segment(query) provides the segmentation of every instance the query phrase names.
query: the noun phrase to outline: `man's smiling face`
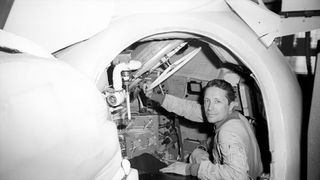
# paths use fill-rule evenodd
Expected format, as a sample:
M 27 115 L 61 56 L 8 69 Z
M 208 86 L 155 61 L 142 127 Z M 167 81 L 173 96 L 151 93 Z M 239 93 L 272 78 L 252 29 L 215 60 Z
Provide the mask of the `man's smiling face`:
M 227 98 L 226 96 L 227 92 L 224 90 L 214 86 L 206 89 L 204 97 L 204 108 L 207 119 L 210 123 L 215 123 L 222 120 L 227 119 L 228 115 L 232 113 L 232 110 L 234 106 L 234 103 L 229 103 Z

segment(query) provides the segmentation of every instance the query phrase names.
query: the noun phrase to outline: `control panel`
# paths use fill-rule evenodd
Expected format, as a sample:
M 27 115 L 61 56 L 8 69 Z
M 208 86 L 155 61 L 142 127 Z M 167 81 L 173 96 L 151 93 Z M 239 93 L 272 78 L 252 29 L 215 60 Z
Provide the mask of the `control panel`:
M 130 159 L 136 156 L 138 156 L 144 153 L 148 153 L 153 154 L 157 149 L 159 145 L 158 134 L 158 125 L 159 121 L 157 115 L 144 115 L 142 116 L 133 116 L 130 122 L 128 122 L 125 129 L 119 131 L 119 139 L 122 152 L 122 155 Z

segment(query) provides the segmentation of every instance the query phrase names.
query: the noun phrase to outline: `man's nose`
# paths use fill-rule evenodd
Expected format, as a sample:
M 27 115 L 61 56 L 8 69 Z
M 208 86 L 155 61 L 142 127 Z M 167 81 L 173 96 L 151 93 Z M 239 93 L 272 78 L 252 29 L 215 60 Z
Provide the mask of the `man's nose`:
M 214 108 L 214 103 L 209 103 L 208 106 L 208 110 L 213 110 Z

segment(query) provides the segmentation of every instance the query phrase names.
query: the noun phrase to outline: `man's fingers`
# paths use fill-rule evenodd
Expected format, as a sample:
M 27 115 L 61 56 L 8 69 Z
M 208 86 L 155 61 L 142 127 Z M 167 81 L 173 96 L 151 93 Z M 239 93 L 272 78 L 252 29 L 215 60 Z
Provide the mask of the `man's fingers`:
M 187 171 L 186 170 L 188 164 L 183 162 L 176 162 L 172 164 L 167 167 L 160 169 L 160 172 L 167 173 L 172 173 L 176 174 L 183 175 L 185 176 Z
M 160 169 L 160 172 L 167 173 L 167 172 L 171 172 L 170 169 L 172 169 L 167 167 L 165 168 Z
M 164 168 L 160 169 L 160 172 L 167 173 L 169 173 L 182 174 L 178 172 L 181 170 L 184 170 L 184 167 L 180 167 L 178 166 L 182 163 L 178 162 L 175 162 L 177 163 L 174 163 Z
M 146 97 L 150 98 L 153 92 L 151 91 L 153 90 L 147 90 L 149 85 L 150 84 L 145 83 L 144 85 L 143 83 L 143 91 Z
M 160 169 L 160 172 L 169 173 L 174 173 L 175 172 L 175 168 L 169 165 L 170 166 L 168 166 L 164 168 Z

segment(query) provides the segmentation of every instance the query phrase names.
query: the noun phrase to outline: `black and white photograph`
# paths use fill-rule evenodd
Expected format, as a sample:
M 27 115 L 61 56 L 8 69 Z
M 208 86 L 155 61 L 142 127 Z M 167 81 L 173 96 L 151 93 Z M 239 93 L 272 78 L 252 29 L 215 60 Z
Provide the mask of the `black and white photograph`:
M 320 47 L 320 0 L 0 0 L 0 180 L 320 180 L 320 173 Z

